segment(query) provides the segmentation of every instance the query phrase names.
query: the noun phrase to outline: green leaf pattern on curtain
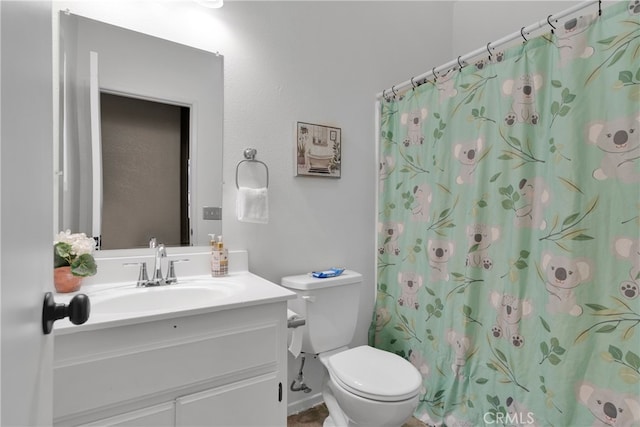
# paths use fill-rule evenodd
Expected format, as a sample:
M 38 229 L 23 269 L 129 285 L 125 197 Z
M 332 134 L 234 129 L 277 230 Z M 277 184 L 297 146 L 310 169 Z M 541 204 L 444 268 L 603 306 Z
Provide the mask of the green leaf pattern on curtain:
M 558 26 L 557 30 L 437 78 L 380 104 L 377 300 L 370 335 L 371 344 L 407 358 L 424 376 L 416 417 L 430 424 L 454 426 L 496 425 L 609 426 L 640 426 L 640 11 L 626 0 L 603 10 L 602 16 L 592 12 Z

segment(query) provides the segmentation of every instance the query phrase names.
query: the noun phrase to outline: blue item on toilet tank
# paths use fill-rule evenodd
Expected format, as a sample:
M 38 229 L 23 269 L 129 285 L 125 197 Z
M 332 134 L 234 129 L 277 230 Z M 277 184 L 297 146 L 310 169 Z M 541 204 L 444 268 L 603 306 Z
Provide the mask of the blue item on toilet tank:
M 330 269 L 322 271 L 316 272 L 312 272 L 312 276 L 316 278 L 326 278 L 335 277 L 340 275 L 344 272 L 345 268 L 330 268 Z

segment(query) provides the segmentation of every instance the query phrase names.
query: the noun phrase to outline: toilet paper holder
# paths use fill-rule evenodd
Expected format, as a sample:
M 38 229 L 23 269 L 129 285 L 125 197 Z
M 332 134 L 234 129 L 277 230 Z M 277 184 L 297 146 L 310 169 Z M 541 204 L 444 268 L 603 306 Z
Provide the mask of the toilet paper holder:
M 287 322 L 287 328 L 296 328 L 305 325 L 306 321 L 304 318 L 298 317 L 292 317 L 294 318 L 289 318 Z
M 298 375 L 292 382 L 289 389 L 294 392 L 302 391 L 307 394 L 313 390 L 304 383 L 303 370 L 305 362 L 305 354 L 301 353 L 302 333 L 303 331 L 295 329 L 306 324 L 306 319 L 295 312 L 288 309 L 287 312 L 287 325 L 288 329 L 293 329 L 293 331 L 289 332 L 291 342 L 288 349 L 291 354 L 296 358 L 301 355 L 301 363 Z
M 299 327 L 305 325 L 306 321 L 304 317 L 299 315 L 299 314 L 289 309 L 287 309 L 287 328 L 292 329 L 298 328 Z

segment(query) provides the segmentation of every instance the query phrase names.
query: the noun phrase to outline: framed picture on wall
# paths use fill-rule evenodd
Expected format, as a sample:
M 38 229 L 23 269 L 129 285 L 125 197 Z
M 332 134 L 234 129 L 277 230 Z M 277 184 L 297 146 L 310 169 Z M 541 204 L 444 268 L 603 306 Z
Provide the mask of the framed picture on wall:
M 295 151 L 296 153 L 296 176 L 315 176 L 335 178 L 341 178 L 341 129 L 323 125 L 313 124 L 302 122 L 297 122 L 296 131 L 297 142 Z

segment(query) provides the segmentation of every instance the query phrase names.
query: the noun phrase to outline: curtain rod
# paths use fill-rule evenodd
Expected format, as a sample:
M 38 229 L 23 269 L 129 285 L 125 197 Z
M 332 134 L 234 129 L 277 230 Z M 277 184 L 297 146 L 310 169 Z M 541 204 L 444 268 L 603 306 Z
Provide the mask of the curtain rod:
M 548 17 L 526 27 L 522 27 L 520 30 L 495 41 L 489 43 L 485 46 L 477 49 L 467 54 L 450 61 L 427 72 L 384 90 L 376 95 L 378 99 L 383 97 L 388 94 L 394 95 L 410 86 L 415 87 L 426 82 L 428 77 L 437 77 L 438 72 L 447 71 L 455 67 L 463 68 L 467 60 L 477 57 L 486 52 L 491 56 L 491 50 L 508 43 L 519 38 L 523 38 L 526 43 L 527 40 L 525 36 L 547 25 L 552 28 L 556 28 L 551 24 L 551 19 L 555 22 L 578 11 L 593 5 L 597 3 L 599 7 L 599 14 L 601 14 L 601 0 L 588 0 L 565 10 L 554 15 L 549 15 Z

